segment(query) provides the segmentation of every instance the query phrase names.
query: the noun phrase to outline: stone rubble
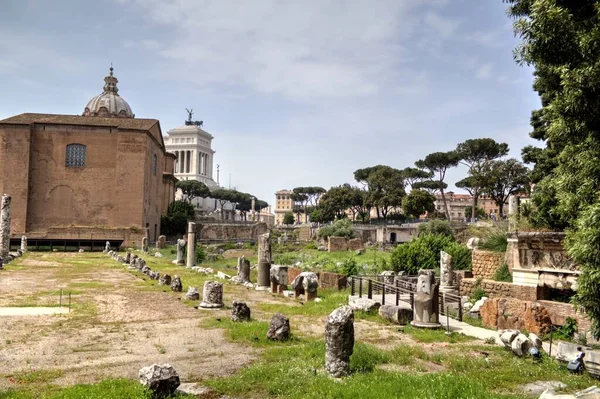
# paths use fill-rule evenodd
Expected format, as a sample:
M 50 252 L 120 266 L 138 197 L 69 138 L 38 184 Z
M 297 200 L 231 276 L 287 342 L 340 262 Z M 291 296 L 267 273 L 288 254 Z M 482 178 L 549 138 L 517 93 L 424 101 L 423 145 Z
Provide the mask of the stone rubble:
M 348 306 L 343 306 L 336 309 L 328 316 L 325 331 L 326 354 L 325 359 L 327 372 L 336 379 L 350 374 L 350 357 L 353 353 L 354 339 L 354 314 L 352 309 Z
M 215 281 L 205 281 L 203 291 L 202 301 L 199 306 L 202 308 L 206 308 L 210 309 L 221 308 L 224 306 L 223 299 L 223 284 Z
M 187 292 L 185 296 L 185 299 L 190 300 L 199 300 L 200 298 L 200 294 L 198 291 L 195 287 L 189 287 Z
M 231 321 L 237 322 L 250 321 L 251 317 L 251 311 L 247 304 L 243 302 L 234 301 L 232 307 Z
M 180 384 L 180 379 L 174 368 L 169 364 L 153 364 L 153 365 L 145 367 L 139 370 L 138 377 L 140 384 L 149 389 L 153 392 L 153 398 L 166 398 L 173 395 Z
M 182 292 L 183 288 L 181 280 L 179 276 L 177 275 L 175 275 L 172 280 L 171 283 L 171 290 L 175 292 Z
M 290 323 L 288 318 L 279 313 L 275 313 L 270 323 L 269 328 L 267 334 L 267 338 L 271 340 L 282 341 L 287 341 L 290 336 Z

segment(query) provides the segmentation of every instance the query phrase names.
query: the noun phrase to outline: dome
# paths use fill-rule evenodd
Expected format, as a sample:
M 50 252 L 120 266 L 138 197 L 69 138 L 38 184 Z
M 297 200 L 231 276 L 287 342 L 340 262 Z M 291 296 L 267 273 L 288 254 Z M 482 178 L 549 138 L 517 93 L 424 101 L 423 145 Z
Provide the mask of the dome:
M 113 69 L 111 65 L 109 76 L 106 76 L 104 80 L 105 82 L 103 93 L 100 94 L 92 98 L 88 103 L 83 113 L 83 116 L 112 117 L 135 118 L 129 105 L 118 93 L 117 85 L 118 81 L 116 77 L 113 76 Z

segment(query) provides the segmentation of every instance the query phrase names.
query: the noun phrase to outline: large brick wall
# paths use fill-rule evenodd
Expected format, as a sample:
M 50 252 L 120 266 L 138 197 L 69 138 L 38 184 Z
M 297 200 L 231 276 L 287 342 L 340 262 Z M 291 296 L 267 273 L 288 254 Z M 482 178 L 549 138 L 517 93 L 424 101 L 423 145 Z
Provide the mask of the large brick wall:
M 345 237 L 329 237 L 328 240 L 328 251 L 330 252 L 347 251 L 348 249 L 348 239 Z
M 472 266 L 473 276 L 476 278 L 481 278 L 488 279 L 494 277 L 497 270 L 504 262 L 504 253 L 479 250 L 474 250 L 472 253 Z
M 489 298 L 495 298 L 511 297 L 523 300 L 535 300 L 537 297 L 537 287 L 518 286 L 508 282 L 502 282 L 486 279 L 480 280 L 480 286 Z M 473 278 L 463 278 L 460 282 L 460 294 L 462 295 L 471 296 L 476 286 L 479 279 Z
M 545 300 L 539 300 L 538 302 L 544 305 L 549 314 L 553 324 L 561 326 L 564 325 L 567 317 L 574 318 L 577 322 L 578 331 L 585 334 L 591 327 L 591 321 L 583 312 L 577 312 L 575 306 L 569 303 L 558 302 Z

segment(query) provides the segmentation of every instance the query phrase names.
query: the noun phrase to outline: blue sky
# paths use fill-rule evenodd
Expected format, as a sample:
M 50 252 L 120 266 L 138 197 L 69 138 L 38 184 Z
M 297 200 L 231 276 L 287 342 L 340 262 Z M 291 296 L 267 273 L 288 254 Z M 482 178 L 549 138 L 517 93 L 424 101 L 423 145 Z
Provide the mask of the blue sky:
M 382 163 L 402 169 L 433 151 L 448 151 L 467 138 L 490 137 L 510 144 L 511 156 L 520 158 L 520 148 L 533 142 L 528 136 L 530 111 L 540 106 L 537 95 L 531 90 L 532 69 L 516 65 L 511 52 L 517 43 L 502 0 L 311 0 L 307 1 L 257 0 L 251 2 L 186 0 L 116 0 L 92 1 L 70 0 L 0 0 L 0 119 L 24 112 L 80 114 L 90 98 L 100 92 L 111 61 L 119 81 L 120 94 L 128 101 L 137 117 L 160 119 L 163 133 L 184 123 L 187 108 L 194 108 L 195 119 L 203 119 L 205 129 L 214 135 L 215 163 L 221 164 L 221 183 L 227 187 L 230 174 L 232 186 L 273 203 L 275 190 L 310 185 L 328 187 L 353 181 L 353 170 Z M 464 177 L 467 171 L 459 167 L 447 174 L 449 186 Z

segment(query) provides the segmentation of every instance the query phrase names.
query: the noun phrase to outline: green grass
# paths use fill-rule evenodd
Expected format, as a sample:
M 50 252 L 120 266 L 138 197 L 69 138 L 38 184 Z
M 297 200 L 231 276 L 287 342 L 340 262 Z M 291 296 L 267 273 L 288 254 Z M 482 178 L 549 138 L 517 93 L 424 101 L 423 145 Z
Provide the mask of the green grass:
M 249 322 L 234 322 L 227 318 L 223 318 L 219 320 L 216 318 L 209 318 L 202 321 L 200 326 L 204 328 L 221 328 L 225 330 L 225 335 L 231 342 L 244 343 L 253 346 L 259 347 L 278 346 L 295 344 L 307 341 L 303 338 L 300 338 L 292 334 L 289 340 L 285 342 L 273 341 L 268 339 L 266 335 L 269 327 L 269 322 L 253 320 Z
M 64 374 L 61 370 L 31 370 L 18 373 L 8 377 L 13 380 L 18 384 L 40 383 L 44 383 L 46 384 L 60 377 Z
M 259 310 L 266 312 L 278 312 L 288 316 L 292 315 L 315 316 L 322 316 L 327 315 L 340 306 L 347 304 L 348 300 L 349 291 L 345 290 L 340 291 L 332 289 L 319 289 L 318 294 L 321 299 L 321 302 L 310 301 L 303 304 L 297 301 L 294 305 L 284 304 L 262 303 L 258 305 Z
M 446 330 L 442 329 L 435 329 L 417 328 L 407 324 L 402 330 L 404 333 L 409 335 L 418 342 L 423 343 L 443 342 L 452 343 L 467 342 L 475 340 L 475 338 L 458 333 L 452 332 L 448 335 L 446 334 Z

